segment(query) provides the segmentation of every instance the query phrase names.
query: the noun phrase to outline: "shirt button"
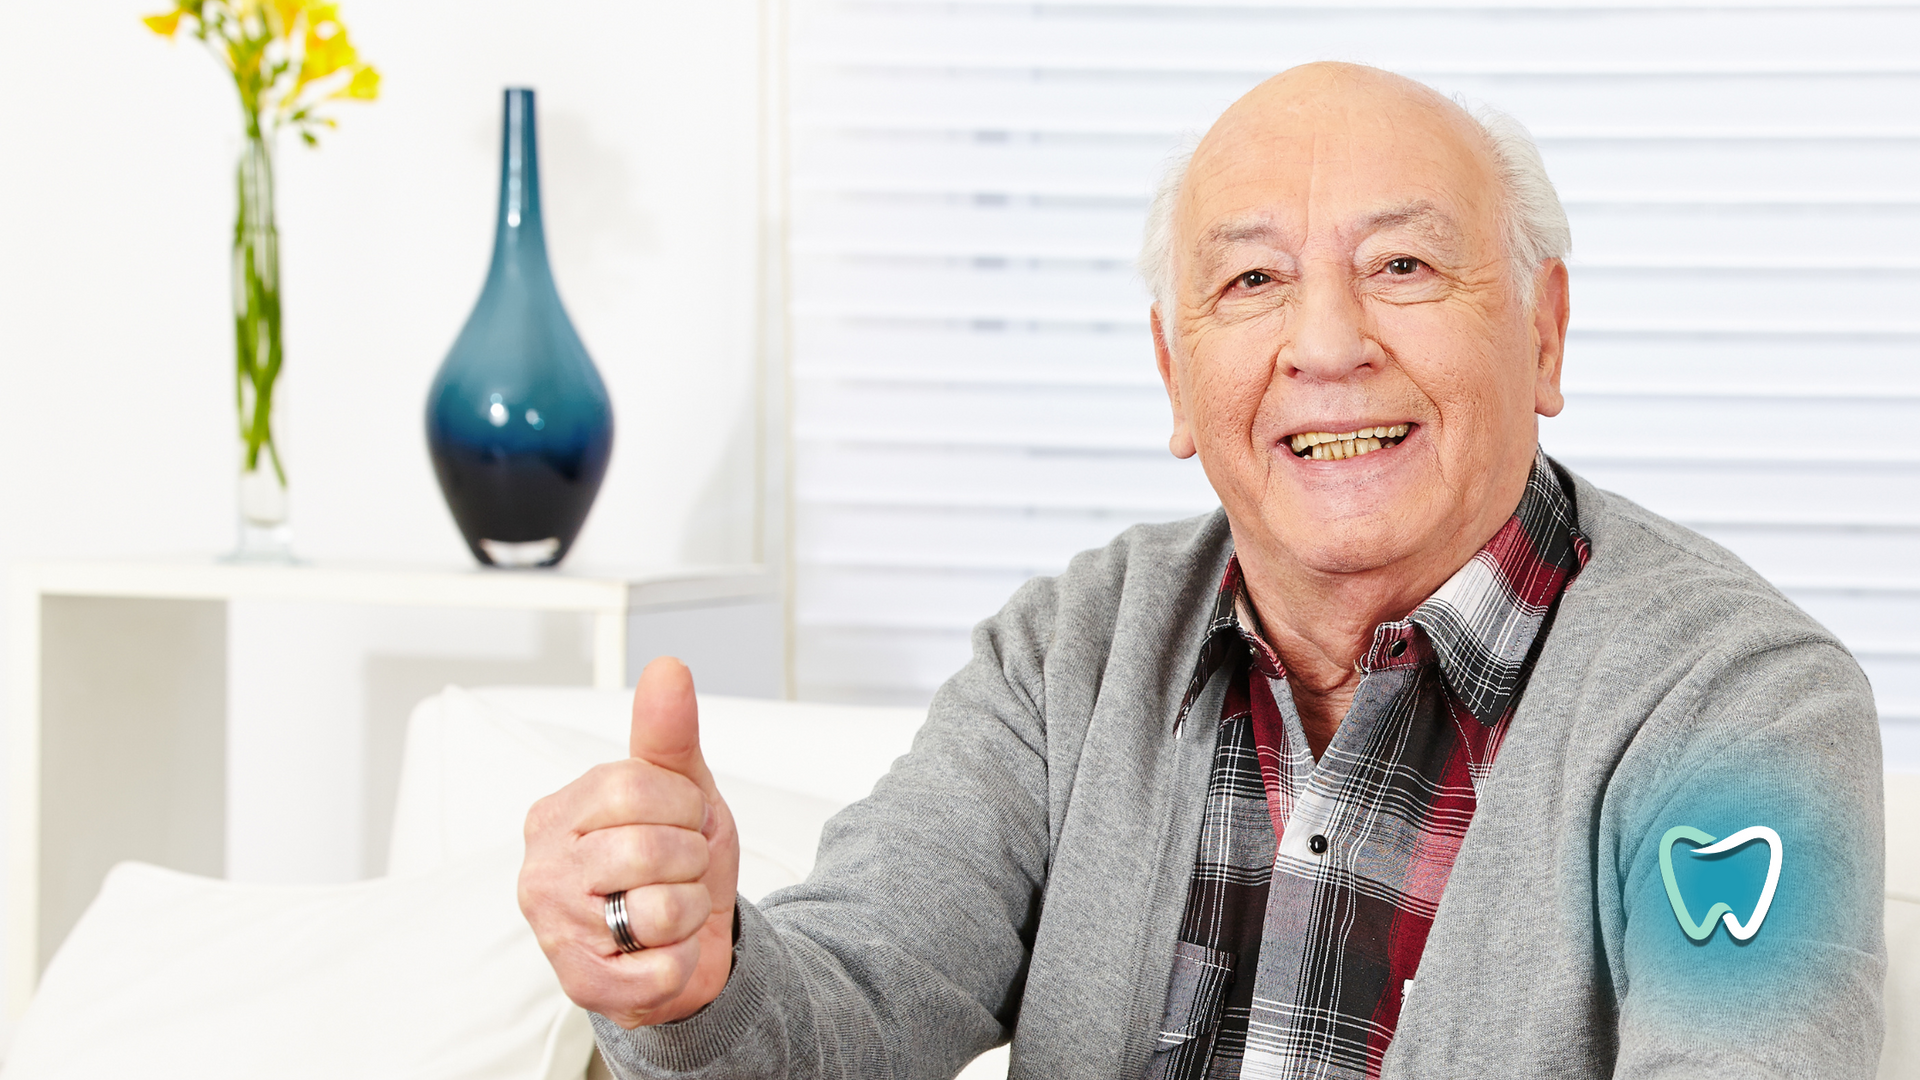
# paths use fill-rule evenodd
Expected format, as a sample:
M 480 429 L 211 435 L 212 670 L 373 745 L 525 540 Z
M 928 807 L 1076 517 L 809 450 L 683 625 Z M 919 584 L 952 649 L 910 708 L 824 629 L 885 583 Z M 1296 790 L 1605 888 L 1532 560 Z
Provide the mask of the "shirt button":
M 1312 853 L 1318 855 L 1323 853 L 1327 850 L 1328 844 L 1327 838 L 1324 835 L 1316 834 L 1311 836 L 1308 842 L 1308 847 Z
M 1405 639 L 1400 639 L 1394 641 L 1390 646 L 1388 652 L 1391 658 L 1399 658 L 1405 653 L 1407 646 Z

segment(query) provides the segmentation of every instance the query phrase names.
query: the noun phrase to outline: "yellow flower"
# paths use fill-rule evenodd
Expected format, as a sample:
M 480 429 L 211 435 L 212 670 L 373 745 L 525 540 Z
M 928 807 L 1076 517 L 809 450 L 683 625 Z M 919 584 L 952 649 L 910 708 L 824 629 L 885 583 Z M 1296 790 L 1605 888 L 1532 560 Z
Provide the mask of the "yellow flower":
M 161 36 L 172 38 L 176 32 L 182 15 L 180 9 L 164 14 L 144 17 L 143 21 L 152 31 Z
M 378 71 L 371 66 L 360 66 L 343 92 L 345 97 L 356 100 L 371 101 L 376 100 L 378 96 L 380 77 Z
M 334 17 L 335 7 L 330 4 L 316 6 L 309 11 L 309 20 L 302 61 L 294 92 L 308 84 L 357 65 L 357 51 L 349 40 L 344 26 Z
M 284 40 L 290 40 L 309 4 L 309 0 L 273 0 L 272 7 L 277 25 L 275 29 L 276 35 Z
M 175 10 L 143 20 L 154 33 L 173 38 L 183 22 L 224 60 L 235 82 L 250 134 L 270 136 L 283 125 L 296 128 L 305 142 L 313 143 L 316 130 L 334 127 L 334 121 L 316 111 L 324 102 L 341 99 L 369 101 L 377 99 L 380 73 L 361 61 L 333 0 L 173 0 Z

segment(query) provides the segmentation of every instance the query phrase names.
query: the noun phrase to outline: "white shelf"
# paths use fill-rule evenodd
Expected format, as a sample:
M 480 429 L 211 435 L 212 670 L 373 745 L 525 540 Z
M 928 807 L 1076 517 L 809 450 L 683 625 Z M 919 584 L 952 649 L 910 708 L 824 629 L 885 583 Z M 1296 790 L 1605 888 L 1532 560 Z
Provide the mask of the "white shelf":
M 8 1015 L 16 1020 L 30 999 L 40 971 L 114 862 L 134 858 L 213 876 L 224 872 L 226 604 L 238 601 L 571 612 L 593 621 L 593 685 L 617 689 L 627 684 L 627 624 L 633 612 L 774 599 L 775 578 L 762 566 L 685 566 L 621 569 L 500 570 L 468 565 L 421 566 L 333 563 L 286 565 L 226 564 L 207 558 L 124 560 L 47 560 L 15 564 L 11 577 L 10 761 L 6 1001 Z
M 455 607 L 607 613 L 769 596 L 772 591 L 770 575 L 760 566 L 694 566 L 625 570 L 576 569 L 528 570 L 340 563 L 270 564 L 225 564 L 205 558 L 111 561 L 40 561 L 15 565 L 14 586 L 43 594 L 153 598 L 345 603 L 370 605 Z

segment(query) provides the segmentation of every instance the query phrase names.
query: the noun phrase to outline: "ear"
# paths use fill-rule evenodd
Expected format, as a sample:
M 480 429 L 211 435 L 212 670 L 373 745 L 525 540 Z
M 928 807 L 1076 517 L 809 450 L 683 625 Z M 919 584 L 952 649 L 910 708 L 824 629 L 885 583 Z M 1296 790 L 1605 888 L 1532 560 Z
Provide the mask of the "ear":
M 1565 263 L 1554 258 L 1543 265 L 1536 276 L 1533 321 L 1537 352 L 1535 379 L 1535 409 L 1540 416 L 1550 417 L 1557 415 L 1565 405 L 1560 382 L 1570 310 L 1569 278 Z
M 1150 310 L 1150 322 L 1158 370 L 1170 402 L 1173 422 L 1173 431 L 1169 441 L 1169 449 L 1176 458 L 1185 459 L 1195 455 L 1196 447 L 1183 407 L 1168 334 L 1157 303 Z

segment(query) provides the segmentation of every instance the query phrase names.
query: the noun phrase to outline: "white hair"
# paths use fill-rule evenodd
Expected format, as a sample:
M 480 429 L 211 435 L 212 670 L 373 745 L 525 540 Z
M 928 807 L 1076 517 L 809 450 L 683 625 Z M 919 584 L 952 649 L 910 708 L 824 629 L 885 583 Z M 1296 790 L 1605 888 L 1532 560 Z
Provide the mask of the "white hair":
M 1524 126 L 1507 114 L 1486 105 L 1464 107 L 1488 142 L 1501 190 L 1499 219 L 1511 280 L 1523 306 L 1531 305 L 1536 272 L 1542 263 L 1567 256 L 1572 242 L 1566 213 L 1547 174 L 1537 146 Z M 1177 209 L 1180 193 L 1199 138 L 1193 135 L 1167 162 L 1147 215 L 1138 269 L 1152 294 L 1164 327 L 1171 336 L 1176 308 L 1175 254 Z

